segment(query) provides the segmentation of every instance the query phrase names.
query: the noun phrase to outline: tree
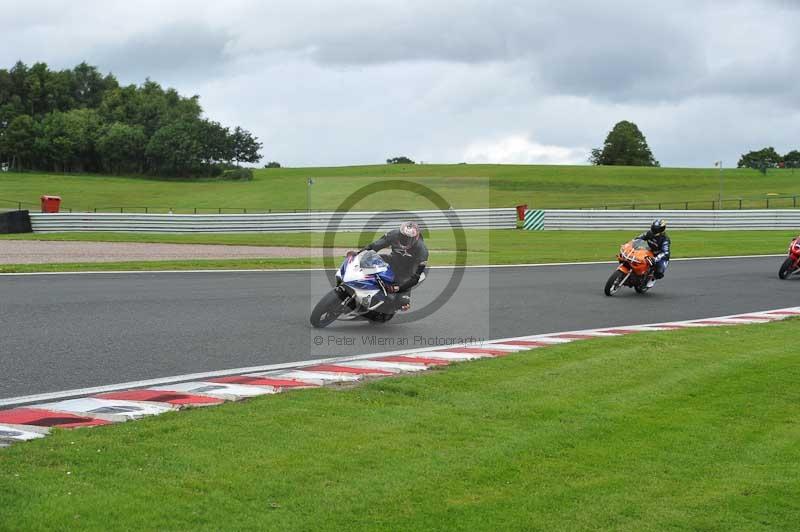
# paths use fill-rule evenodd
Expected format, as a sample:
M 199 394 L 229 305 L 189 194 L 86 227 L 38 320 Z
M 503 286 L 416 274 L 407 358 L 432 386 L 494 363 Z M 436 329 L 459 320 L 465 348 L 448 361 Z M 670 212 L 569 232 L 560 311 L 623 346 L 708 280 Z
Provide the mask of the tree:
M 233 159 L 238 164 L 242 162 L 249 163 L 257 163 L 262 158 L 258 151 L 264 146 L 250 132 L 237 126 L 234 130 L 232 137 Z
M 8 154 L 11 158 L 11 167 L 21 171 L 30 162 L 34 154 L 35 132 L 35 124 L 32 118 L 27 115 L 19 115 L 12 120 L 4 132 L 2 138 L 2 147 L 0 150 Z
M 117 175 L 122 171 L 127 170 L 137 172 L 143 172 L 143 159 L 146 143 L 146 138 L 142 127 L 128 125 L 120 122 L 116 122 L 104 128 L 97 142 L 97 150 L 103 164 L 103 168 Z
M 636 124 L 628 121 L 621 121 L 616 124 L 606 137 L 603 148 L 596 148 L 592 150 L 589 160 L 592 164 L 599 165 L 650 166 L 659 166 L 659 162 L 654 157 L 644 136 Z
M 154 172 L 161 175 L 169 175 L 188 176 L 197 171 L 202 171 L 204 164 L 203 142 L 198 122 L 187 120 L 183 120 L 164 126 L 157 131 L 148 142 L 146 149 L 146 156 Z
M 147 78 L 142 85 L 120 86 L 112 74 L 103 75 L 96 67 L 83 63 L 74 68 L 57 71 L 49 69 L 46 63 L 38 62 L 29 67 L 20 61 L 9 69 L 0 69 L 0 161 L 12 163 L 17 168 L 64 171 L 130 171 L 167 174 L 172 170 L 180 175 L 216 175 L 233 162 L 259 162 L 262 144 L 250 132 L 238 127 L 234 130 L 204 118 L 198 95 L 186 97 Z
M 387 159 L 386 162 L 388 164 L 415 164 L 415 161 L 414 161 L 409 158 L 405 156 L 398 156 L 400 157 L 395 157 Z
M 753 168 L 765 173 L 767 169 L 777 167 L 779 163 L 783 160 L 773 147 L 768 147 L 755 151 L 751 151 L 741 156 L 737 164 L 737 168 Z
M 786 168 L 800 168 L 800 151 L 797 150 L 793 150 L 784 155 L 783 160 Z
M 264 168 L 268 168 L 266 169 L 273 168 L 281 168 L 281 164 L 279 162 L 275 161 L 271 161 L 266 164 L 265 164 Z
M 67 112 L 54 112 L 47 115 L 42 122 L 42 135 L 37 140 L 38 152 L 52 163 L 54 170 L 71 171 L 82 171 L 98 169 L 95 146 L 100 133 L 101 122 L 97 113 L 91 109 L 74 109 Z

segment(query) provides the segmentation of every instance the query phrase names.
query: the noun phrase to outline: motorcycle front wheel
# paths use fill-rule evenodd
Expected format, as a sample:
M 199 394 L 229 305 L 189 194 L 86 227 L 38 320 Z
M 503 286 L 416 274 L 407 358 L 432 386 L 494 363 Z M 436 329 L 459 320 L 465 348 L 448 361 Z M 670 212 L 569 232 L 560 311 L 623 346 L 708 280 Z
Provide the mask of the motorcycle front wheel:
M 615 270 L 612 274 L 607 281 L 605 285 L 604 292 L 606 296 L 613 296 L 619 289 L 625 276 L 623 272 L 619 270 Z
M 781 266 L 779 270 L 778 275 L 780 279 L 785 279 L 789 277 L 793 271 L 794 261 L 791 257 L 785 259 Z
M 342 300 L 335 289 L 325 295 L 317 304 L 311 313 L 310 320 L 311 325 L 316 328 L 323 328 L 334 322 L 343 311 L 344 307 Z

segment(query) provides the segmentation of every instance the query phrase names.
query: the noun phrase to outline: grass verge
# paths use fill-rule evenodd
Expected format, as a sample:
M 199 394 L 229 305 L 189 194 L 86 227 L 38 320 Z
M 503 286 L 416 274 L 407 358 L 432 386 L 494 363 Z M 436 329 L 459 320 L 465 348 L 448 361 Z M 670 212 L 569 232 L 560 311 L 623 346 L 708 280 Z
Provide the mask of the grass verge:
M 113 212 L 124 206 L 127 212 L 164 212 L 168 211 L 212 213 L 223 207 L 229 212 L 307 209 L 307 179 L 312 176 L 314 183 L 310 190 L 311 209 L 336 209 L 348 195 L 365 186 L 392 179 L 413 181 L 438 193 L 454 208 L 487 207 L 507 207 L 524 203 L 537 208 L 599 207 L 606 204 L 619 204 L 621 208 L 648 203 L 655 209 L 660 201 L 664 208 L 683 209 L 686 201 L 696 201 L 690 208 L 709 209 L 718 197 L 722 178 L 727 208 L 737 208 L 741 197 L 743 208 L 764 208 L 768 197 L 772 207 L 792 207 L 796 202 L 787 196 L 800 195 L 800 186 L 793 170 L 771 169 L 765 177 L 753 169 L 709 169 L 527 165 L 381 165 L 321 168 L 256 169 L 254 180 L 248 182 L 159 180 L 131 177 L 21 173 L 0 173 L 0 208 L 16 208 L 16 201 L 24 201 L 35 207 L 41 194 L 62 195 L 64 208 L 80 211 L 97 209 L 101 212 Z M 393 191 L 379 193 L 355 206 L 361 210 L 374 210 L 374 205 L 391 205 L 411 209 L 434 208 L 430 201 L 418 194 Z
M 516 230 L 466 230 L 467 246 L 466 263 L 470 265 L 575 262 L 613 260 L 620 244 L 635 236 L 631 231 L 570 231 L 536 232 Z M 203 235 L 120 233 L 58 233 L 47 234 L 11 235 L 0 237 L 0 244 L 4 240 L 35 240 L 88 241 L 250 245 L 300 247 L 323 247 L 323 235 L 302 233 L 223 234 Z M 779 254 L 784 252 L 789 241 L 796 235 L 788 231 L 671 231 L 674 258 L 708 256 Z M 289 259 L 199 260 L 152 262 L 9 265 L 0 265 L 0 273 L 48 271 L 203 269 L 255 269 L 320 267 L 324 264 L 321 258 Z M 450 231 L 432 231 L 426 240 L 431 252 L 431 265 L 454 265 L 457 259 L 456 244 Z M 336 236 L 333 246 L 355 248 L 368 242 L 374 235 L 360 236 L 356 233 L 343 233 Z
M 0 451 L 0 529 L 29 531 L 74 528 L 86 530 L 133 529 L 186 530 L 592 530 L 790 530 L 800 521 L 800 460 L 797 383 L 800 371 L 792 344 L 798 321 L 644 334 L 631 337 L 592 340 L 461 365 L 419 376 L 376 381 L 355 388 L 300 391 L 108 427 L 58 432 L 46 439 Z

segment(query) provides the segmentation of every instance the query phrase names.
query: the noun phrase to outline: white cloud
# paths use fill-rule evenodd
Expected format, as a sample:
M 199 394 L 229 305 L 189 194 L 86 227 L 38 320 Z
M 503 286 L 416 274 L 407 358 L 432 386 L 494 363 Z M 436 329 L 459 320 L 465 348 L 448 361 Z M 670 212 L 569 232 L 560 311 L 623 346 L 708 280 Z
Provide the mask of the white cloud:
M 464 161 L 469 163 L 520 164 L 586 164 L 589 150 L 582 148 L 575 148 L 541 144 L 530 140 L 525 135 L 513 135 L 496 141 L 481 141 L 470 144 L 464 151 Z

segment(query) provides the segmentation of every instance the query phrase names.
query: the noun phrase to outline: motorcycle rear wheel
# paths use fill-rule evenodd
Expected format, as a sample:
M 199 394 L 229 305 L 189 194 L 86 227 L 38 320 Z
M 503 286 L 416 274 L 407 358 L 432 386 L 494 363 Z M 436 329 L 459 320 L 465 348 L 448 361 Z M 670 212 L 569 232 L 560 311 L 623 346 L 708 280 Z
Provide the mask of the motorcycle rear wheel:
M 344 305 L 337 291 L 333 289 L 321 299 L 314 308 L 310 317 L 310 323 L 315 328 L 323 328 L 334 322 L 344 310 Z
M 785 259 L 781 266 L 779 270 L 778 275 L 780 279 L 787 279 L 791 275 L 793 271 L 794 261 L 791 257 Z
M 612 274 L 607 281 L 605 285 L 604 292 L 606 296 L 612 296 L 618 291 L 622 284 L 622 280 L 624 279 L 625 275 L 621 270 L 615 270 Z

